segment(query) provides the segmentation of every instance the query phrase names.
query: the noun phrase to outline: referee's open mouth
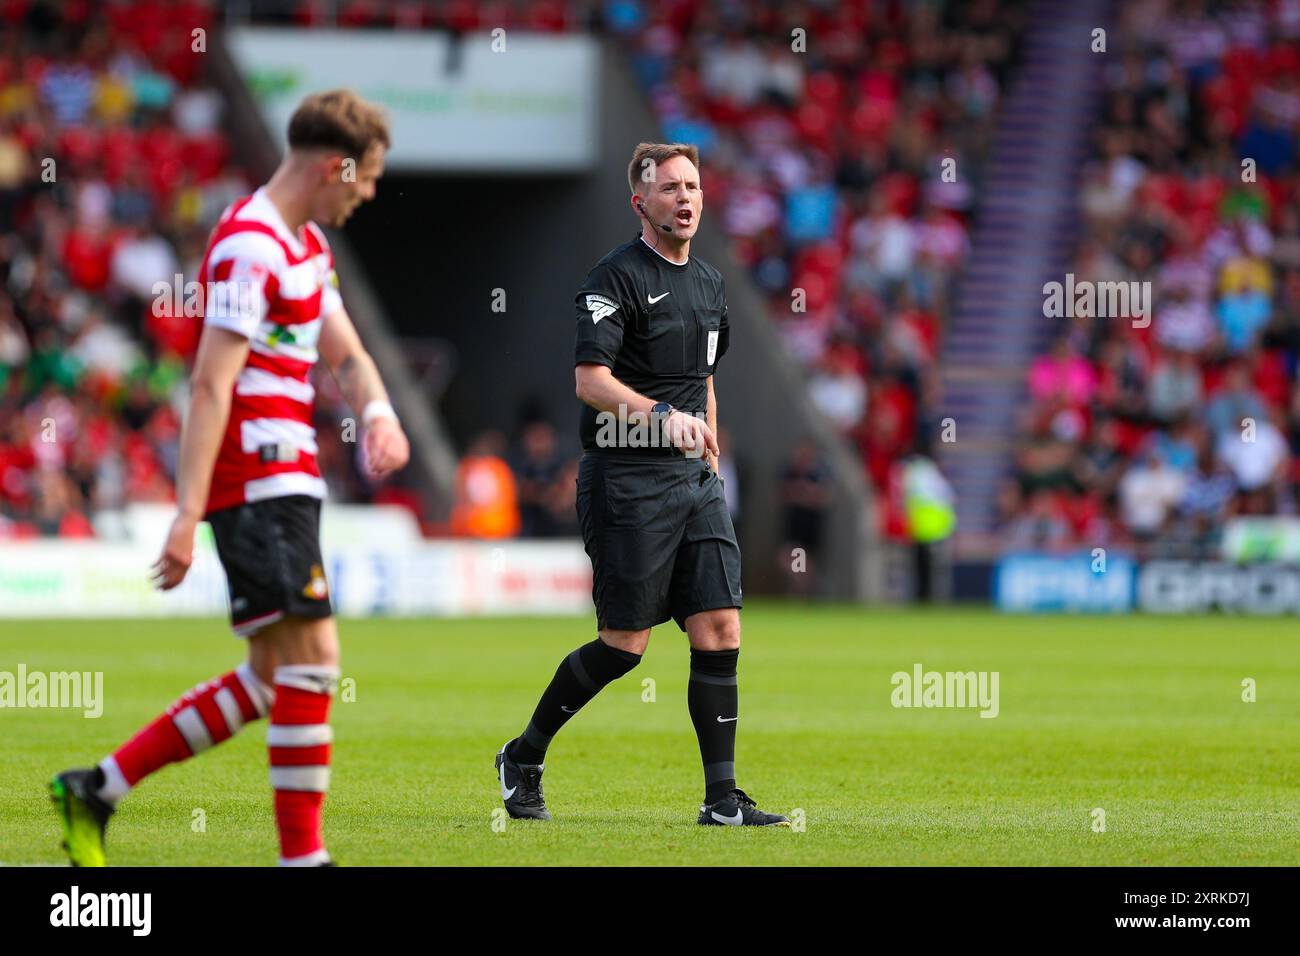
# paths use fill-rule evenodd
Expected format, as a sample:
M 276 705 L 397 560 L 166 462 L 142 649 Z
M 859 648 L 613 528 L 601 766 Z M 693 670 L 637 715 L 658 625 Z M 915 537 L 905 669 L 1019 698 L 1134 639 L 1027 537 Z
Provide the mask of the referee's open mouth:
M 684 226 L 690 225 L 694 217 L 693 210 L 686 208 L 676 211 L 674 218 L 677 223 Z

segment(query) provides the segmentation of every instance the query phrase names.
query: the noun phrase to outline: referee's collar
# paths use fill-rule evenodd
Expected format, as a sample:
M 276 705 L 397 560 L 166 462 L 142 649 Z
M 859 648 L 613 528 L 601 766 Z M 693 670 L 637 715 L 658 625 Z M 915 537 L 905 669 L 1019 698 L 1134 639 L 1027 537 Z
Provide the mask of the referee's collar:
M 639 233 L 638 237 L 643 246 L 648 250 L 670 265 L 680 268 L 684 268 L 689 265 L 690 261 L 689 254 L 686 261 L 680 263 L 669 259 L 648 243 L 645 239 L 643 233 Z

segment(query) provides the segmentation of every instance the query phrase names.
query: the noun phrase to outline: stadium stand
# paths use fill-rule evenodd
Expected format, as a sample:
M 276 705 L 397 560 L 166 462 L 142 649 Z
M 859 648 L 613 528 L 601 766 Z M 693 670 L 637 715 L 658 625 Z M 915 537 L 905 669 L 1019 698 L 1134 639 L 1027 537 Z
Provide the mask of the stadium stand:
M 768 303 L 770 316 L 803 368 L 815 403 L 860 452 L 864 468 L 885 501 L 881 528 L 900 537 L 896 467 L 934 420 L 937 361 L 955 278 L 966 258 L 974 181 L 1015 52 L 1022 5 L 988 0 L 946 9 L 853 3 L 793 10 L 766 4 L 737 4 L 726 11 L 692 0 L 656 6 L 625 1 L 596 7 L 552 2 L 506 5 L 353 2 L 339 4 L 252 4 L 254 20 L 312 26 L 470 30 L 490 22 L 530 30 L 602 29 L 618 37 L 667 137 L 701 143 L 708 165 L 709 204 Z M 193 275 L 207 230 L 225 204 L 250 188 L 221 137 L 222 99 L 201 81 L 196 58 L 167 24 L 213 21 L 208 6 L 141 2 L 72 5 L 59 21 L 40 24 L 42 5 L 10 3 L 2 15 L 36 25 L 5 45 L 0 64 L 0 216 L 7 237 L 0 263 L 6 288 L 0 303 L 0 379 L 5 425 L 0 452 L 0 505 L 5 535 L 89 533 L 89 515 L 125 502 L 169 499 L 185 370 L 198 331 L 192 317 L 152 308 L 154 283 Z M 518 477 L 530 498 L 521 530 L 544 535 L 568 527 L 556 478 L 571 474 L 572 462 L 549 461 Z M 336 501 L 372 498 L 351 449 L 322 428 L 321 463 Z M 328 376 L 320 376 L 321 420 L 347 414 Z M 820 43 L 808 56 L 791 51 L 791 35 L 815 28 Z M 518 469 L 531 453 L 525 425 L 510 457 Z M 55 433 L 86 440 L 42 442 L 41 424 L 54 422 Z M 59 173 L 49 188 L 37 188 L 46 157 Z M 946 158 L 965 171 L 955 182 L 939 174 Z
M 1001 533 L 1008 548 L 1058 550 L 1125 544 L 1141 556 L 1208 557 L 1215 553 L 1223 520 L 1238 514 L 1295 514 L 1296 451 L 1300 449 L 1300 397 L 1295 374 L 1300 351 L 1300 217 L 1297 213 L 1297 130 L 1300 126 L 1300 31 L 1295 4 L 1179 5 L 1177 16 L 1167 20 L 1164 3 L 1125 4 L 1114 40 L 1124 51 L 1105 75 L 1105 107 L 1079 193 L 1083 232 L 1072 266 L 1076 281 L 1142 283 L 1153 292 L 1150 319 L 1080 315 L 1062 322 L 1051 349 L 1034 360 L 1027 377 L 1028 409 L 1019 425 L 1015 480 L 1004 487 L 999 504 Z
M 59 6 L 18 1 L 0 5 L 0 23 L 26 28 L 4 30 L 0 42 L 0 537 L 91 536 L 94 516 L 132 502 L 171 501 L 181 413 L 186 403 L 185 372 L 199 329 L 177 276 L 194 278 L 209 229 L 225 206 L 252 186 L 234 164 L 221 127 L 223 99 L 202 81 L 192 31 L 213 25 L 209 3 L 130 1 L 103 5 L 73 2 Z M 352 447 L 332 428 L 320 428 L 320 465 L 336 501 L 371 499 Z M 349 414 L 327 374 L 318 378 L 318 424 Z
M 902 538 L 896 467 L 936 417 L 937 362 L 956 277 L 966 258 L 974 190 L 1000 97 L 1015 62 L 1024 3 L 988 0 L 938 9 L 855 2 L 803 7 L 747 2 L 720 7 L 695 0 L 652 5 L 631 0 L 592 6 L 544 2 L 491 8 L 480 5 L 358 2 L 342 4 L 334 21 L 325 5 L 306 0 L 293 6 L 254 4 L 254 20 L 320 26 L 470 30 L 490 25 L 536 30 L 595 29 L 616 37 L 660 122 L 664 138 L 699 143 L 707 166 L 707 203 L 761 292 L 786 347 L 805 371 L 813 400 L 854 448 L 887 507 L 880 510 L 882 531 Z M 799 30 L 817 33 L 816 48 L 795 50 Z M 963 170 L 961 177 L 943 175 L 945 159 Z

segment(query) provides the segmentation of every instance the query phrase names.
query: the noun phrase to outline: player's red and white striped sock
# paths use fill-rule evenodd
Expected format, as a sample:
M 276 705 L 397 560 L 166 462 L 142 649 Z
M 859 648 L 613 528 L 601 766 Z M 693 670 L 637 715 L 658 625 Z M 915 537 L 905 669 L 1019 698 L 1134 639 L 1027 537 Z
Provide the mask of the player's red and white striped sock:
M 338 668 L 315 665 L 283 665 L 275 669 L 275 697 L 268 734 L 271 784 L 274 790 L 275 811 L 281 850 L 280 864 L 288 866 L 312 866 L 328 861 L 321 830 L 321 809 L 329 784 L 332 731 L 328 721 L 330 702 L 339 677 Z
M 142 779 L 169 764 L 184 760 L 230 738 L 247 723 L 265 716 L 272 705 L 273 691 L 259 679 L 248 664 L 244 663 L 234 671 L 197 685 L 168 707 L 166 711 L 100 763 L 105 779 L 98 795 L 113 805 Z

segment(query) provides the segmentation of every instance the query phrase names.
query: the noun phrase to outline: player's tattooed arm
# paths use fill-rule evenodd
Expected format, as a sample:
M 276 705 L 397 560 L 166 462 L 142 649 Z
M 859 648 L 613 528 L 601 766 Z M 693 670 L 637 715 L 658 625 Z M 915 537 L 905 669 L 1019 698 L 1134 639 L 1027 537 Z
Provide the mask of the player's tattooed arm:
M 374 361 L 364 347 L 346 311 L 341 309 L 326 316 L 319 343 L 320 354 L 335 379 L 344 398 L 359 416 L 371 401 L 388 402 L 388 396 Z
M 343 396 L 365 427 L 364 445 L 369 469 L 374 475 L 379 476 L 403 467 L 409 459 L 409 443 L 396 418 L 375 362 L 363 345 L 346 311 L 338 309 L 326 316 L 318 346 L 321 357 L 335 379 Z
M 363 344 L 346 310 L 338 309 L 326 316 L 318 345 L 321 357 L 333 376 L 344 398 L 359 417 L 364 415 L 367 407 L 374 403 L 389 404 L 389 398 L 376 365 Z
M 332 372 L 343 396 L 352 408 L 360 413 L 369 401 L 368 395 L 381 400 L 387 400 L 372 359 L 367 369 L 364 358 L 354 355 L 347 355 Z

